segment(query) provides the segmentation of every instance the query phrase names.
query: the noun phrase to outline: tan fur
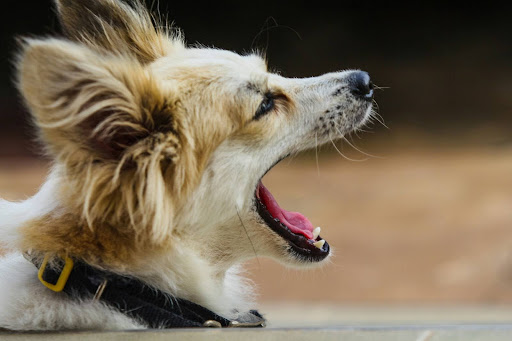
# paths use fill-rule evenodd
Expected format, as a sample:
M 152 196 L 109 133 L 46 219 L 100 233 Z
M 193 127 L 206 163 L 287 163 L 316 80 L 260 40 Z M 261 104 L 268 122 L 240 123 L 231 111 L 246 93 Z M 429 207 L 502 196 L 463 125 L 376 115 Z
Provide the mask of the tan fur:
M 63 28 L 68 37 L 85 43 L 90 47 L 100 52 L 110 51 L 120 55 L 131 55 L 135 57 L 142 63 L 148 63 L 169 53 L 178 39 L 171 37 L 168 31 L 168 26 L 157 18 L 151 16 L 141 3 L 133 0 L 130 5 L 114 0 L 90 1 L 79 3 L 73 0 L 57 0 L 57 7 Z
M 165 240 L 172 225 L 172 201 L 175 193 L 186 192 L 189 179 L 168 179 L 181 172 L 175 169 L 177 164 L 188 167 L 187 160 L 193 157 L 187 152 L 186 139 L 180 139 L 182 129 L 176 118 L 175 109 L 178 104 L 172 100 L 172 94 L 165 91 L 149 74 L 138 61 L 128 57 L 99 57 L 93 52 L 71 43 L 57 41 L 35 42 L 28 41 L 20 70 L 20 86 L 40 128 L 42 139 L 48 142 L 48 151 L 61 166 L 62 185 L 60 192 L 62 202 L 67 202 L 66 213 L 74 215 L 74 219 L 94 232 L 101 225 L 117 226 L 135 232 L 136 239 L 143 243 L 149 240 Z M 54 229 L 63 234 L 64 225 L 54 222 Z M 43 248 L 50 251 L 58 245 L 50 240 L 48 246 Z M 42 88 L 40 79 L 56 81 L 45 82 L 46 86 Z M 68 246 L 73 249 L 74 239 L 69 239 Z M 55 235 L 56 231 L 49 230 L 49 235 Z M 77 227 L 69 226 L 69 233 Z
M 349 87 L 355 71 L 338 72 L 305 79 L 287 78 L 268 72 L 265 60 L 257 55 L 243 56 L 224 50 L 187 47 L 179 34 L 156 22 L 138 0 L 125 3 L 118 0 L 55 0 L 66 38 L 23 39 L 18 60 L 18 86 L 30 111 L 46 153 L 53 163 L 49 177 L 37 195 L 21 203 L 0 202 L 0 228 L 10 247 L 21 253 L 29 251 L 35 257 L 66 255 L 104 269 L 137 278 L 174 296 L 189 299 L 227 317 L 249 309 L 253 292 L 249 284 L 236 273 L 239 263 L 256 256 L 266 256 L 288 265 L 311 266 L 323 262 L 330 253 L 324 250 L 323 258 L 308 257 L 314 241 L 304 238 L 306 249 L 286 239 L 265 223 L 255 207 L 255 192 L 263 175 L 278 161 L 287 156 L 343 136 L 364 124 L 371 112 L 371 102 L 355 95 Z M 81 315 L 63 318 L 78 303 L 60 298 L 59 313 L 39 323 L 40 309 L 30 308 L 35 289 L 41 306 L 55 303 L 55 297 L 38 283 L 35 267 L 25 267 L 24 294 L 14 298 L 0 293 L 0 304 L 17 306 L 15 310 L 0 308 L 0 326 L 17 329 L 87 328 L 115 313 L 101 307 L 92 307 Z M 261 117 L 256 114 L 269 95 L 273 100 L 273 106 Z M 20 256 L 1 264 L 1 268 L 24 263 Z M 123 316 L 115 328 L 127 328 Z M 35 318 L 18 322 L 26 313 Z M 0 281 L 0 287 L 12 285 Z
M 59 193 L 67 219 L 47 217 L 43 219 L 46 223 L 32 222 L 24 228 L 25 239 L 23 244 L 42 251 L 56 253 L 70 253 L 77 257 L 89 257 L 90 253 L 106 259 L 112 258 L 98 255 L 111 251 L 101 245 L 118 240 L 121 234 L 128 233 L 133 240 L 129 244 L 134 255 L 141 244 L 152 249 L 157 244 L 167 242 L 173 226 L 173 208 L 196 185 L 210 155 L 227 136 L 244 126 L 246 118 L 240 117 L 243 107 L 237 105 L 215 110 L 216 115 L 206 120 L 198 115 L 203 112 L 188 105 L 183 108 L 183 103 L 203 103 L 196 95 L 202 91 L 187 94 L 182 88 L 202 88 L 215 81 L 218 71 L 211 68 L 189 70 L 181 68 L 175 79 L 181 89 L 169 89 L 153 78 L 144 65 L 133 55 L 100 54 L 75 43 L 52 39 L 44 41 L 26 40 L 23 54 L 19 61 L 20 68 L 19 86 L 34 115 L 35 123 L 40 129 L 41 138 L 45 143 L 48 154 L 56 159 L 62 184 Z M 253 126 L 239 135 L 246 139 L 266 133 L 261 127 Z M 128 262 L 130 258 L 120 252 L 115 262 Z M 79 238 L 76 229 L 91 232 Z M 181 91 L 180 99 L 174 99 L 173 91 Z M 285 109 L 285 98 L 284 94 L 280 101 Z M 67 236 L 65 242 L 59 240 L 59 236 Z M 90 250 L 83 245 L 94 246 Z M 31 233 L 29 226 L 36 229 Z

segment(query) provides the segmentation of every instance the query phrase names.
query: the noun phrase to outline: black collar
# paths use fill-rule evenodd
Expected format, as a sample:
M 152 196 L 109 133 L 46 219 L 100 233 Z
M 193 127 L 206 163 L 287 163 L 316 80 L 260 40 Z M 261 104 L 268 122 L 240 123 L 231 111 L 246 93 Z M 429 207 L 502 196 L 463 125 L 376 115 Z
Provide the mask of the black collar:
M 32 257 L 27 257 L 39 270 L 39 280 L 53 291 L 62 291 L 75 299 L 88 299 L 99 300 L 152 328 L 214 327 L 265 327 L 265 320 L 256 310 L 252 310 L 234 320 L 230 320 L 215 313 L 204 307 L 187 300 L 174 297 L 167 293 L 146 284 L 136 279 L 97 269 L 81 261 L 74 261 L 69 258 L 52 260 L 51 265 L 47 264 L 47 257 L 43 262 Z

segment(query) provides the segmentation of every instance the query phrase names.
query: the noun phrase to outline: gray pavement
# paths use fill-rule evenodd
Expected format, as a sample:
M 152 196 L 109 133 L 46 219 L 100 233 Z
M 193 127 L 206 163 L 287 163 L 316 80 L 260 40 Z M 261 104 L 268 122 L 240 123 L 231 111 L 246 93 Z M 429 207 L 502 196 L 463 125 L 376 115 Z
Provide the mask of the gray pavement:
M 270 321 L 266 329 L 222 329 L 166 330 L 108 332 L 68 332 L 46 333 L 16 333 L 0 332 L 0 341 L 40 341 L 81 340 L 85 341 L 150 340 L 182 340 L 186 341 L 207 340 L 253 340 L 258 341 L 313 340 L 317 341 L 328 340 L 338 340 L 359 341 L 374 340 L 385 341 L 389 340 L 398 341 L 474 340 L 493 341 L 512 340 L 512 307 L 502 306 L 448 306 L 442 307 L 350 306 L 337 306 L 306 304 L 262 304 L 260 309 Z
M 283 328 L 290 327 L 337 327 L 350 325 L 361 326 L 390 325 L 401 325 L 405 326 L 416 325 L 494 324 L 512 324 L 512 306 L 482 305 L 421 305 L 417 306 L 375 305 L 340 305 L 293 303 L 265 303 L 260 305 L 260 310 L 267 318 L 269 327 Z
M 459 326 L 431 326 L 415 327 L 411 326 L 363 327 L 313 328 L 250 330 L 235 329 L 227 330 L 219 330 L 215 329 L 155 331 L 119 332 L 83 332 L 47 333 L 0 334 L 0 339 L 7 341 L 51 341 L 70 340 L 93 341 L 103 340 L 107 341 L 156 340 L 181 340 L 185 341 L 208 340 L 236 340 L 275 341 L 295 340 L 299 341 L 306 340 L 331 340 L 364 341 L 368 340 L 391 341 L 423 341 L 460 340 L 471 341 L 475 340 L 490 341 L 512 340 L 512 325 L 461 325 Z

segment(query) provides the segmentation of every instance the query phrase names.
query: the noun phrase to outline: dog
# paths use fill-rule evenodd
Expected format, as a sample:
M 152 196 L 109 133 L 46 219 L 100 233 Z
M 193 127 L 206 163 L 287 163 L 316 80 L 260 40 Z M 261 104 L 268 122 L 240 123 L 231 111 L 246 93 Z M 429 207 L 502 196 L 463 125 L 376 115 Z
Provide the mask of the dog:
M 372 115 L 373 85 L 367 73 L 359 70 L 340 71 L 305 79 L 286 78 L 268 71 L 264 58 L 257 54 L 242 55 L 219 49 L 187 46 L 180 32 L 153 17 L 140 1 L 102 0 L 55 0 L 63 37 L 23 39 L 16 62 L 17 84 L 52 165 L 49 175 L 37 194 L 23 202 L 0 201 L 0 239 L 8 253 L 0 262 L 0 327 L 11 330 L 128 329 L 187 327 L 264 326 L 264 318 L 254 309 L 254 288 L 243 275 L 241 263 L 256 256 L 271 258 L 287 266 L 309 267 L 325 263 L 331 248 L 305 216 L 282 209 L 260 179 L 277 163 L 288 156 L 340 138 L 364 126 Z

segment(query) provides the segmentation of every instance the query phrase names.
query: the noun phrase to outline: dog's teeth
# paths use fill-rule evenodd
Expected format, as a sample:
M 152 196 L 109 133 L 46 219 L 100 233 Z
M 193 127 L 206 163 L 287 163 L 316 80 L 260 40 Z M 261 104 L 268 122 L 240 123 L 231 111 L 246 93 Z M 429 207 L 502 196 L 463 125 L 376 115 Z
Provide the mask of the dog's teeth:
M 274 218 L 274 221 L 279 223 L 280 221 L 278 218 Z
M 320 234 L 321 230 L 321 228 L 320 227 L 316 227 L 313 231 L 313 239 L 316 240 Z
M 319 249 L 322 249 L 323 245 L 324 247 L 325 242 L 326 241 L 322 239 L 318 241 L 312 244 Z

